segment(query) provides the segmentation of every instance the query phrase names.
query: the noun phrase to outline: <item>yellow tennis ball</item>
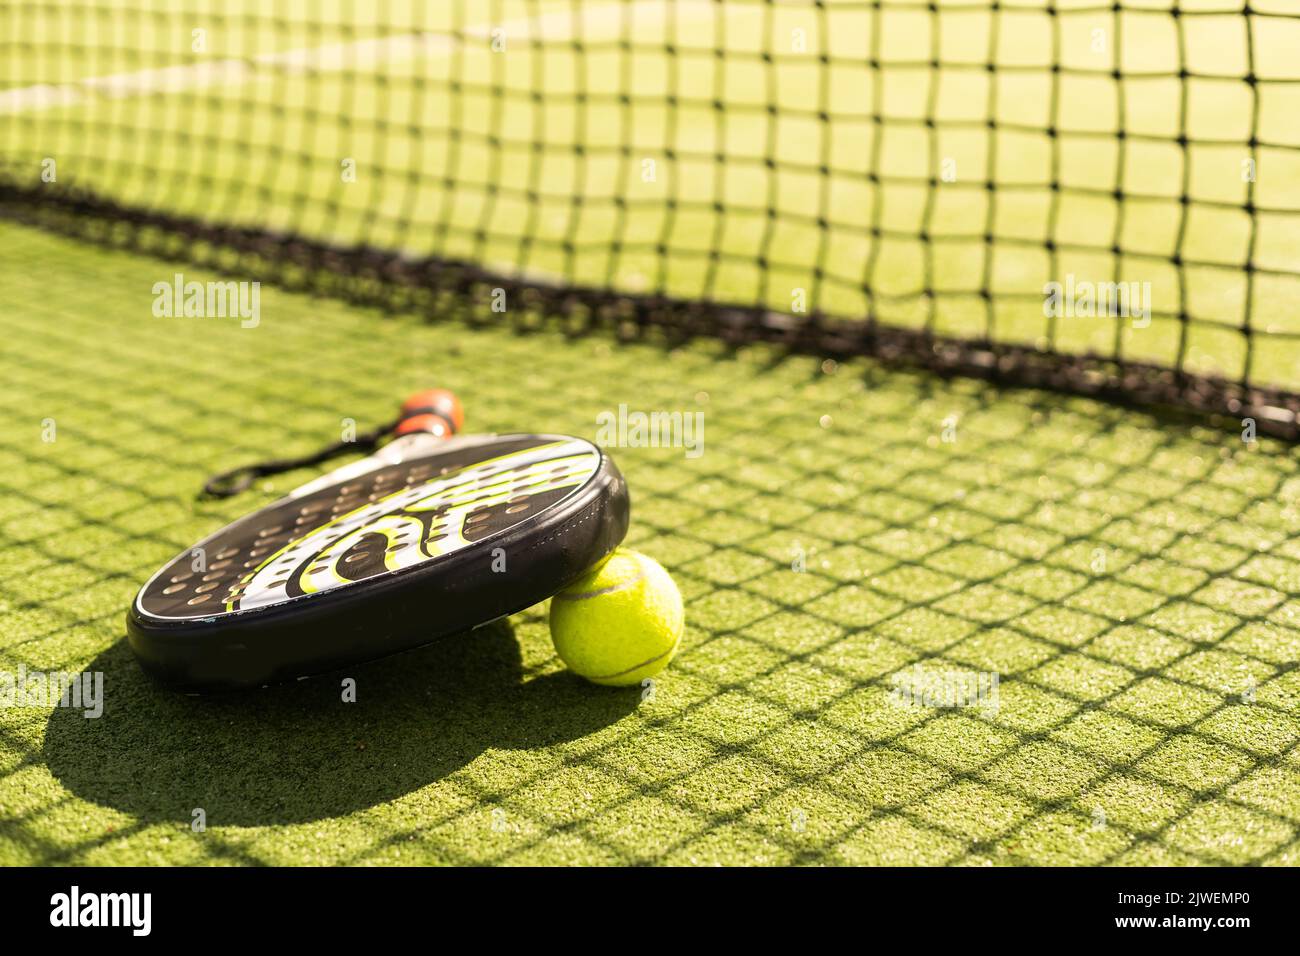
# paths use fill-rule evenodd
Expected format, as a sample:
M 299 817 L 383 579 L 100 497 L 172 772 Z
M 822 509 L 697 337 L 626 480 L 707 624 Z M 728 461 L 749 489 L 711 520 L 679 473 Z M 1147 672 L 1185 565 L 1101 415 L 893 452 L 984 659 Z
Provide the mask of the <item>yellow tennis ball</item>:
M 554 645 L 560 657 L 572 671 L 598 684 L 619 686 L 636 684 L 662 670 L 673 657 L 684 629 L 684 612 L 681 594 L 667 571 L 655 561 L 634 551 L 619 548 L 606 560 L 552 598 L 549 621 Z

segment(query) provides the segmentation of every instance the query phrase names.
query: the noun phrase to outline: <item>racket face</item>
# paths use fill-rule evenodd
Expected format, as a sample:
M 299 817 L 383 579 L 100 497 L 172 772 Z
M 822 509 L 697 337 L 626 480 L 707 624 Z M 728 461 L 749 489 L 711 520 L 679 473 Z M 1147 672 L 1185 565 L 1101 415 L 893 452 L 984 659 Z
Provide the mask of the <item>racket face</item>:
M 139 612 L 162 620 L 207 620 L 258 608 L 304 601 L 381 575 L 398 573 L 452 554 L 541 516 L 577 492 L 595 475 L 603 458 L 598 448 L 580 439 L 549 440 L 537 435 L 485 443 L 461 452 L 437 453 L 388 466 L 322 489 L 303 498 L 283 500 L 225 528 L 190 551 L 182 553 L 145 585 L 136 601 Z
M 378 656 L 517 611 L 551 593 L 617 545 L 627 527 L 627 488 L 609 458 L 584 439 L 549 435 L 471 436 L 431 446 L 396 463 L 376 460 L 375 467 L 357 474 L 355 464 L 339 481 L 316 482 L 232 524 L 174 558 L 142 587 L 127 619 L 132 645 L 147 667 L 160 658 L 206 658 L 202 669 L 221 671 L 220 646 L 228 648 L 234 670 L 247 671 L 250 657 L 264 660 L 251 671 L 288 670 L 275 676 L 301 676 L 329 662 Z M 250 647 L 249 641 L 283 642 L 284 647 Z M 320 640 L 320 654 L 311 650 L 313 626 Z M 357 632 L 340 640 L 340 626 Z

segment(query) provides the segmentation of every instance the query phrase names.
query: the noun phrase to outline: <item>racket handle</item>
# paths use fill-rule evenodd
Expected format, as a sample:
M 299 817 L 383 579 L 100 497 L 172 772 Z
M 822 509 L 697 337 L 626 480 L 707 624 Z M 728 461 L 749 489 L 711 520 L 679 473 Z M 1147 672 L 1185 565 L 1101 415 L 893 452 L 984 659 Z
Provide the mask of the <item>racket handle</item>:
M 460 432 L 463 426 L 463 409 L 459 400 L 451 391 L 444 389 L 429 389 L 411 395 L 402 405 L 400 418 L 393 431 L 397 437 L 418 432 L 427 432 L 440 437 L 450 437 Z
M 463 411 L 460 401 L 451 391 L 444 389 L 430 389 L 413 394 L 402 404 L 399 420 L 357 436 L 354 441 L 333 443 L 317 451 L 297 458 L 275 459 L 233 469 L 209 478 L 204 487 L 204 493 L 211 497 L 228 497 L 247 489 L 255 479 L 322 462 L 336 456 L 353 451 L 372 451 L 389 437 L 398 438 L 409 435 L 430 434 L 438 438 L 452 438 L 463 427 Z M 323 478 L 294 491 L 295 495 L 319 483 Z M 365 469 L 365 462 L 355 462 L 347 467 Z

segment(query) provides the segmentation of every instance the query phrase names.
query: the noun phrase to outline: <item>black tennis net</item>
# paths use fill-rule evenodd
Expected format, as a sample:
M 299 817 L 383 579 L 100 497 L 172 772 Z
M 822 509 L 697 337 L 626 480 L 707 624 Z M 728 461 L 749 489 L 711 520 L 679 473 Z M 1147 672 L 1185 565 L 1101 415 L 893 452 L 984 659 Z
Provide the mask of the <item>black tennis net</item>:
M 625 335 L 766 340 L 833 355 L 866 353 L 939 371 L 1256 420 L 1259 431 L 1295 437 L 1300 389 L 1300 6 L 1295 0 L 1120 0 L 1114 3 L 977 0 L 494 0 L 490 2 L 334 4 L 48 2 L 0 5 L 0 212 L 106 242 L 213 265 L 234 273 L 400 308 L 440 309 L 451 297 L 481 303 L 484 321 L 557 322 L 571 332 L 610 327 Z

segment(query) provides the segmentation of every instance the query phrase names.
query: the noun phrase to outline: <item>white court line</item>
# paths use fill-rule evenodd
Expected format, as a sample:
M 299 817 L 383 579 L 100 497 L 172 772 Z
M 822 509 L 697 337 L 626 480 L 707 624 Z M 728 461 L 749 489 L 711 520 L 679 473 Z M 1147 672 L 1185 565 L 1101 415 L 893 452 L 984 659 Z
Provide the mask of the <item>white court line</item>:
M 230 87 L 266 78 L 265 68 L 272 67 L 280 73 L 337 73 L 349 68 L 386 65 L 450 54 L 456 48 L 457 36 L 449 33 L 419 32 L 261 55 L 250 59 L 226 59 L 96 77 L 61 85 L 42 84 L 0 91 L 0 114 L 14 114 L 70 106 L 106 98 L 118 99 L 217 87 Z M 615 35 L 627 15 L 632 30 L 645 24 L 634 19 L 648 13 L 667 23 L 671 12 L 686 20 L 715 15 L 717 6 L 708 0 L 639 0 L 633 3 L 609 3 L 466 28 L 463 35 L 487 40 L 495 29 L 505 29 L 507 43 L 517 40 L 587 38 Z

